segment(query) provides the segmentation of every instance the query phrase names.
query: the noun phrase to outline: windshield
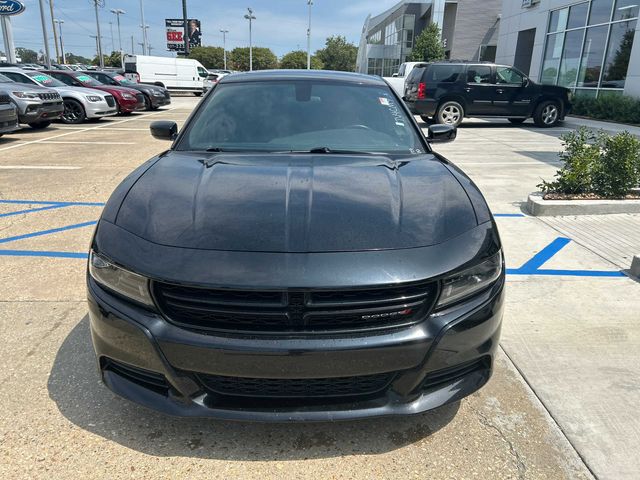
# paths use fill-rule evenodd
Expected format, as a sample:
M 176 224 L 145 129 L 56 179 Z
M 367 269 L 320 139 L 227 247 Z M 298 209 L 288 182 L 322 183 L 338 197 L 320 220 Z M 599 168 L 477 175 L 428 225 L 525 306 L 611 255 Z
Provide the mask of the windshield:
M 38 72 L 26 72 L 27 75 L 40 84 L 47 87 L 63 87 L 68 86 L 60 81 L 46 74 Z
M 0 75 L 0 83 L 15 83 L 11 79 L 1 74 Z
M 80 75 L 75 75 L 75 78 L 82 83 L 87 86 L 101 86 L 105 85 L 101 82 L 88 75 L 84 74 L 78 74 Z
M 266 81 L 258 82 L 220 84 L 189 124 L 185 133 L 176 148 L 180 150 L 204 150 L 299 151 L 320 150 L 324 153 L 345 153 L 349 152 L 411 154 L 425 153 L 425 146 L 408 117 L 387 86 L 368 86 L 322 81 Z
M 125 76 L 117 74 L 119 75 L 114 75 L 112 78 L 120 84 L 123 85 L 137 85 L 137 83 L 132 81 L 128 79 Z

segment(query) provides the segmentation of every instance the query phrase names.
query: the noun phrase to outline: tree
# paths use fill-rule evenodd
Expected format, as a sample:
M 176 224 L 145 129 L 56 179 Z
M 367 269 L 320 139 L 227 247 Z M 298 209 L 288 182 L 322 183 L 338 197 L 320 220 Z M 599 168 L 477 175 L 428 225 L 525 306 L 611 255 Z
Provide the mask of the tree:
M 103 55 L 104 67 L 122 67 L 121 61 L 121 57 L 120 52 L 112 51 L 111 55 Z M 94 65 L 99 65 L 99 59 L 97 55 L 91 62 Z
M 15 50 L 16 56 L 20 58 L 22 63 L 37 63 L 38 57 L 38 53 L 30 49 L 21 47 L 17 47 Z
M 280 68 L 285 69 L 307 69 L 307 52 L 300 50 L 296 50 L 288 53 L 283 56 L 280 62 Z M 311 69 L 322 69 L 323 65 L 316 55 L 311 55 Z
M 415 61 L 435 61 L 445 59 L 445 50 L 441 41 L 440 30 L 436 23 L 430 23 L 420 34 L 416 39 L 412 54 L 412 59 Z
M 65 63 L 70 64 L 83 64 L 88 65 L 92 63 L 92 60 L 83 56 L 72 54 L 74 53 L 65 53 Z
M 193 47 L 190 51 L 188 58 L 197 60 L 209 69 L 220 69 L 224 68 L 224 50 L 222 47 L 202 46 L 197 47 Z
M 325 48 L 318 50 L 315 54 L 322 63 L 324 68 L 328 70 L 349 71 L 354 71 L 355 69 L 358 49 L 355 45 L 347 41 L 344 36 L 331 36 L 326 39 Z
M 255 70 L 276 69 L 278 64 L 276 55 L 268 48 L 258 47 L 253 47 L 253 69 Z M 248 71 L 250 62 L 249 47 L 239 47 L 232 50 L 229 55 L 229 59 L 234 69 L 241 71 Z

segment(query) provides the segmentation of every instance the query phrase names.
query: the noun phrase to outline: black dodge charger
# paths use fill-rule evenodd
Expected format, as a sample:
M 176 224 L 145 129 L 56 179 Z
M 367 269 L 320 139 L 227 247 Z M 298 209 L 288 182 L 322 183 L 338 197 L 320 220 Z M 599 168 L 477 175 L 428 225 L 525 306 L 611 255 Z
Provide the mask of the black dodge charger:
M 482 194 L 464 173 L 430 149 L 429 143 L 455 139 L 453 126 L 431 125 L 427 140 L 400 99 L 381 78 L 337 72 L 270 71 L 226 76 L 199 104 L 179 134 L 174 122 L 156 122 L 150 126 L 154 137 L 173 141 L 171 148 L 141 165 L 119 185 L 106 205 L 92 241 L 87 279 L 92 338 L 102 379 L 116 394 L 168 414 L 259 421 L 320 421 L 419 413 L 465 397 L 483 386 L 490 377 L 500 331 L 504 294 L 504 259 L 496 225 Z

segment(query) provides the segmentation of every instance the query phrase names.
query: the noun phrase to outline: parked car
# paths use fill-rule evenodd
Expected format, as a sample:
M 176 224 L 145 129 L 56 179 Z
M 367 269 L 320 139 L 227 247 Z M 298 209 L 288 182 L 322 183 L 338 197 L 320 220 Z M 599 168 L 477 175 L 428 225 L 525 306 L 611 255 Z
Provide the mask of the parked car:
M 135 83 L 116 71 L 84 71 L 87 75 L 91 76 L 100 82 L 107 85 L 120 86 L 137 90 L 144 95 L 145 110 L 154 110 L 160 107 L 171 104 L 171 95 L 167 89 L 154 85 L 143 84 Z
M 9 94 L 1 90 L 0 91 L 0 137 L 6 133 L 9 133 L 19 129 L 19 125 L 17 109 L 11 101 Z
M 436 122 L 458 126 L 465 117 L 507 117 L 511 123 L 519 124 L 532 117 L 536 125 L 543 127 L 551 127 L 557 125 L 571 109 L 571 93 L 569 89 L 559 86 L 537 84 L 514 67 L 487 63 L 436 62 L 420 65 L 414 69 L 407 80 L 404 98 L 412 113 L 420 115 L 426 121 L 433 117 Z
M 255 72 L 226 76 L 195 110 L 180 133 L 175 122 L 161 121 L 150 125 L 155 138 L 173 141 L 170 149 L 142 165 L 117 188 L 106 205 L 92 240 L 87 280 L 91 334 L 103 382 L 119 395 L 169 414 L 267 421 L 336 420 L 423 412 L 473 393 L 489 380 L 498 344 L 504 298 L 504 262 L 497 226 L 479 190 L 463 172 L 433 151 L 409 111 L 381 78 L 350 73 L 301 70 Z M 456 130 L 451 125 L 430 126 L 430 142 L 453 140 Z
M 0 71 L 0 90 L 4 91 L 8 94 L 11 101 L 16 107 L 18 111 L 19 123 L 26 124 L 35 129 L 42 129 L 48 127 L 52 121 L 60 118 L 63 112 L 64 108 L 62 99 L 59 93 L 54 90 L 40 86 L 17 83 L 1 73 L 6 69 L 2 68 Z
M 414 68 L 418 65 L 423 65 L 425 62 L 405 62 L 400 65 L 397 73 L 393 73 L 392 77 L 383 77 L 387 82 L 401 98 L 404 96 L 406 81 Z
M 181 91 L 192 92 L 197 96 L 202 95 L 205 90 L 205 82 L 209 73 L 202 64 L 196 60 L 180 58 L 137 55 L 124 55 L 125 77 L 137 83 L 151 84 L 166 88 L 171 91 Z
M 43 72 L 14 69 L 3 69 L 2 73 L 16 82 L 31 85 L 38 85 L 54 89 L 61 95 L 64 105 L 64 112 L 61 119 L 64 123 L 73 124 L 81 123 L 88 119 L 93 119 L 116 115 L 117 111 L 115 99 L 112 95 L 99 90 L 82 87 L 71 87 Z
M 67 85 L 75 87 L 84 87 L 99 90 L 112 95 L 116 100 L 118 112 L 122 114 L 128 114 L 135 111 L 144 110 L 145 107 L 143 94 L 133 89 L 119 86 L 105 85 L 94 78 L 82 72 L 50 70 L 44 72 Z

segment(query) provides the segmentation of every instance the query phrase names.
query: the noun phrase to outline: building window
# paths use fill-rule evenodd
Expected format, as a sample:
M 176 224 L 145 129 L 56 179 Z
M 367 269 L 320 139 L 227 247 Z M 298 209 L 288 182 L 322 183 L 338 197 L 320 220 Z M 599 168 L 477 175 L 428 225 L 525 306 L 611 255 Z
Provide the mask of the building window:
M 566 86 L 582 94 L 592 88 L 595 95 L 619 91 L 624 88 L 640 5 L 637 0 L 591 0 L 550 12 L 540 79 L 542 83 Z

